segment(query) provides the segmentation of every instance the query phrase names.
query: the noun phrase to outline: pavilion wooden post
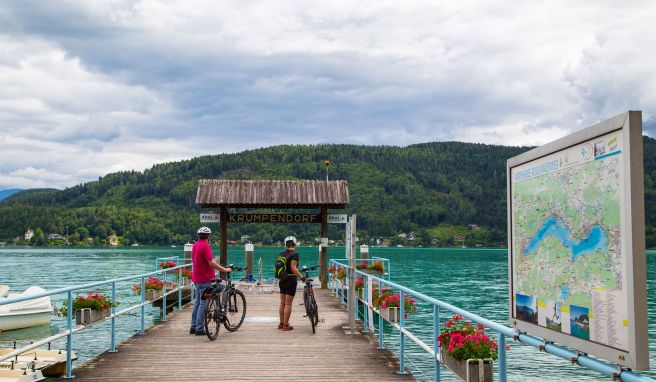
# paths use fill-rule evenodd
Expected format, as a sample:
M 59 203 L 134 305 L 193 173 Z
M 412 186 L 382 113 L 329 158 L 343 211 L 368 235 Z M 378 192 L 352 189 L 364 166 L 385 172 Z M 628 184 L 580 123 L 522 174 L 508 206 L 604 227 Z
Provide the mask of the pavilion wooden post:
M 321 207 L 321 230 L 320 234 L 321 238 L 321 248 L 320 265 L 320 269 L 321 289 L 328 289 L 328 265 L 328 250 L 327 246 L 328 230 L 328 220 L 327 222 L 328 211 L 327 207 Z
M 228 264 L 227 259 L 227 235 L 228 213 L 228 208 L 225 206 L 220 206 L 220 233 L 221 237 L 220 246 L 220 264 L 225 267 Z M 221 271 L 221 278 L 225 278 L 225 274 Z

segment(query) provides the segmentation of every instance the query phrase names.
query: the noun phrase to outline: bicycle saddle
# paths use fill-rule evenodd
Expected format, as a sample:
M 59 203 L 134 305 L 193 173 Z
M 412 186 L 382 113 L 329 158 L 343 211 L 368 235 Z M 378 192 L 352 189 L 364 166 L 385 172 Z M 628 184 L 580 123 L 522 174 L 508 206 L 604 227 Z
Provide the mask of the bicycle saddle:
M 219 283 L 223 282 L 223 280 L 219 278 L 214 278 L 210 280 L 210 282 L 215 283 Z

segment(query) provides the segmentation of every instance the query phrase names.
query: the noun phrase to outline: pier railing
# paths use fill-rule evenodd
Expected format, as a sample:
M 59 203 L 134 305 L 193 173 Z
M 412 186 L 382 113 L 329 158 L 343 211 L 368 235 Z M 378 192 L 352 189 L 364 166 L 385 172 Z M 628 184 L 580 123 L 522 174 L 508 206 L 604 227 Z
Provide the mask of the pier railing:
M 363 317 L 363 332 L 368 332 L 370 327 L 368 309 L 378 314 L 377 328 L 373 324 L 374 332 L 378 337 L 378 348 L 383 349 L 385 345 L 383 337 L 384 329 L 383 316 L 379 310 L 375 308 L 369 297 L 368 285 L 378 284 L 378 289 L 382 290 L 383 286 L 399 291 L 400 297 L 399 309 L 400 313 L 398 323 L 391 323 L 391 327 L 399 333 L 398 355 L 399 359 L 399 374 L 406 374 L 405 359 L 406 339 L 413 341 L 428 355 L 434 364 L 435 368 L 433 380 L 440 381 L 440 350 L 437 339 L 440 333 L 440 314 L 445 310 L 461 316 L 473 322 L 484 326 L 497 334 L 498 354 L 498 381 L 507 382 L 507 363 L 506 342 L 507 338 L 535 347 L 547 353 L 557 356 L 577 365 L 593 370 L 613 379 L 628 382 L 656 382 L 655 380 L 615 364 L 609 363 L 590 357 L 585 354 L 562 347 L 538 337 L 532 336 L 521 332 L 515 328 L 508 327 L 424 294 L 388 280 L 356 269 L 353 274 L 366 280 L 363 284 L 363 295 L 362 302 L 365 307 Z M 404 307 L 404 298 L 408 296 L 433 306 L 433 343 L 428 345 L 406 327 Z M 345 304 L 345 291 L 341 288 L 337 289 L 337 284 L 331 276 L 330 286 Z M 331 259 L 328 264 L 338 267 L 350 268 L 346 259 Z M 357 296 L 347 296 L 349 301 L 357 301 Z M 354 308 L 356 319 L 359 319 L 358 310 Z
M 146 300 L 146 281 L 147 277 L 162 275 L 163 286 L 162 301 L 162 321 L 166 321 L 167 304 L 166 302 L 167 296 L 177 293 L 178 309 L 182 308 L 183 288 L 182 282 L 183 276 L 182 270 L 186 267 L 191 267 L 192 264 L 184 264 L 143 274 L 67 287 L 36 294 L 7 299 L 0 301 L 0 306 L 51 296 L 63 294 L 67 294 L 67 330 L 13 351 L 0 357 L 0 362 L 67 336 L 67 345 L 66 378 L 73 378 L 72 371 L 72 350 L 73 334 L 82 330 L 91 325 L 79 325 L 73 328 L 73 323 L 75 319 L 75 312 L 72 311 L 74 294 L 87 291 L 102 286 L 111 285 L 111 300 L 116 303 L 116 283 L 133 280 L 140 280 L 141 302 L 118 311 L 114 305 L 111 309 L 111 315 L 98 323 L 111 320 L 111 333 L 110 352 L 116 352 L 116 317 L 140 309 L 140 335 L 145 333 L 145 306 L 152 302 Z M 176 288 L 167 290 L 167 275 L 172 273 L 177 274 L 179 282 Z

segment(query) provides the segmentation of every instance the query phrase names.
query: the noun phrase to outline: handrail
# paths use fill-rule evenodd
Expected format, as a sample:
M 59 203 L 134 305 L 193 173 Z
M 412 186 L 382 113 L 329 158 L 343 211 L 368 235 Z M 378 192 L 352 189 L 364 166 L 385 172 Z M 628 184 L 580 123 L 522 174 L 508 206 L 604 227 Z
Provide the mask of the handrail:
M 54 336 L 57 338 L 67 337 L 67 343 L 66 378 L 73 378 L 72 373 L 72 337 L 74 333 L 88 327 L 88 325 L 81 325 L 73 328 L 74 311 L 72 311 L 73 299 L 73 292 L 87 289 L 103 285 L 112 285 L 112 301 L 116 301 L 116 283 L 129 280 L 140 279 L 141 283 L 141 302 L 135 305 L 128 307 L 117 312 L 115 307 L 111 307 L 111 315 L 102 321 L 111 320 L 111 341 L 110 352 L 115 352 L 115 321 L 116 317 L 136 309 L 141 308 L 141 328 L 140 333 L 144 335 L 145 329 L 145 305 L 147 305 L 145 297 L 145 281 L 146 277 L 162 274 L 164 283 L 162 300 L 162 311 L 163 309 L 162 321 L 166 321 L 166 296 L 178 292 L 178 309 L 181 309 L 182 295 L 182 269 L 193 265 L 191 264 L 183 264 L 177 266 L 143 274 L 124 277 L 61 288 L 49 291 L 17 297 L 0 300 L 0 306 L 65 293 L 67 294 L 67 330 Z M 171 272 L 177 273 L 180 281 L 178 288 L 167 291 L 166 286 L 166 275 Z M 12 354 L 19 352 L 19 354 L 32 349 L 41 345 L 32 344 L 20 349 L 16 349 Z M 52 336 L 36 343 L 48 342 L 52 342 Z M 6 357 L 1 357 L 0 361 L 6 359 Z
M 34 294 L 32 294 L 20 297 L 10 298 L 0 301 L 0 306 L 13 303 L 25 301 L 38 298 L 75 291 L 82 289 L 87 289 L 102 285 L 110 284 L 116 282 L 128 281 L 131 280 L 155 275 L 190 266 L 192 264 L 184 264 L 182 265 L 166 269 L 159 270 L 144 274 L 133 276 L 128 276 L 114 279 L 95 282 L 86 284 L 67 287 L 57 289 Z
M 560 357 L 578 365 L 598 372 L 612 378 L 618 378 L 623 381 L 632 382 L 656 382 L 655 380 L 617 365 L 596 359 L 575 351 L 570 350 L 539 338 L 521 332 L 515 328 L 508 327 L 447 303 L 388 280 L 355 269 L 355 274 L 367 278 L 371 278 L 373 282 L 401 291 L 401 302 L 407 292 L 415 298 L 421 300 L 434 306 L 434 321 L 435 331 L 438 332 L 439 318 L 439 308 L 445 309 L 486 327 L 499 334 L 498 341 L 499 382 L 506 382 L 506 358 L 505 337 L 509 337 L 520 342 L 540 349 L 547 353 Z M 414 342 L 439 363 L 439 350 L 435 339 L 432 348 L 406 329 L 404 322 L 404 304 L 400 303 L 400 324 L 393 324 L 392 327 L 400 332 L 401 336 L 400 359 L 399 373 L 405 372 L 403 365 L 404 341 L 406 336 Z M 383 347 L 382 332 L 382 315 L 379 314 L 379 348 Z M 342 259 L 331 259 L 330 262 L 348 268 L 348 265 L 341 263 Z M 370 309 L 375 310 L 366 296 L 363 302 Z M 365 311 L 365 331 L 367 331 L 367 315 Z M 435 379 L 439 380 L 439 370 L 436 370 Z M 368 281 L 365 285 L 365 292 L 368 285 Z

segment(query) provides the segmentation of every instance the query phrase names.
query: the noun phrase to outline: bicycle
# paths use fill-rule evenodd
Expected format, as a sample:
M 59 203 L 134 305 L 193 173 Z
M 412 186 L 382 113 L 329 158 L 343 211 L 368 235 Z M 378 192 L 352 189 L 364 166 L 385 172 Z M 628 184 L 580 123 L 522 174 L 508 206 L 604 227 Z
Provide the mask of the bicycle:
M 310 321 L 312 328 L 312 332 L 315 333 L 316 331 L 316 326 L 319 322 L 318 313 L 318 309 L 314 295 L 312 283 L 312 279 L 309 278 L 309 271 L 317 269 L 320 265 L 310 266 L 312 267 L 303 266 L 300 271 L 305 273 L 305 281 L 303 298 L 306 312 L 306 316 Z
M 203 294 L 203 298 L 209 298 L 205 308 L 205 318 L 204 323 L 205 331 L 208 337 L 212 341 L 216 339 L 221 325 L 227 330 L 233 332 L 239 329 L 245 319 L 246 309 L 246 300 L 244 294 L 234 286 L 231 277 L 231 273 L 226 273 L 226 286 L 223 292 L 219 291 L 219 285 L 224 281 L 219 278 L 215 278 L 211 280 L 212 286 L 206 290 Z M 230 265 L 228 266 L 234 271 L 245 271 L 247 268 Z M 211 291 L 208 296 L 208 289 Z

